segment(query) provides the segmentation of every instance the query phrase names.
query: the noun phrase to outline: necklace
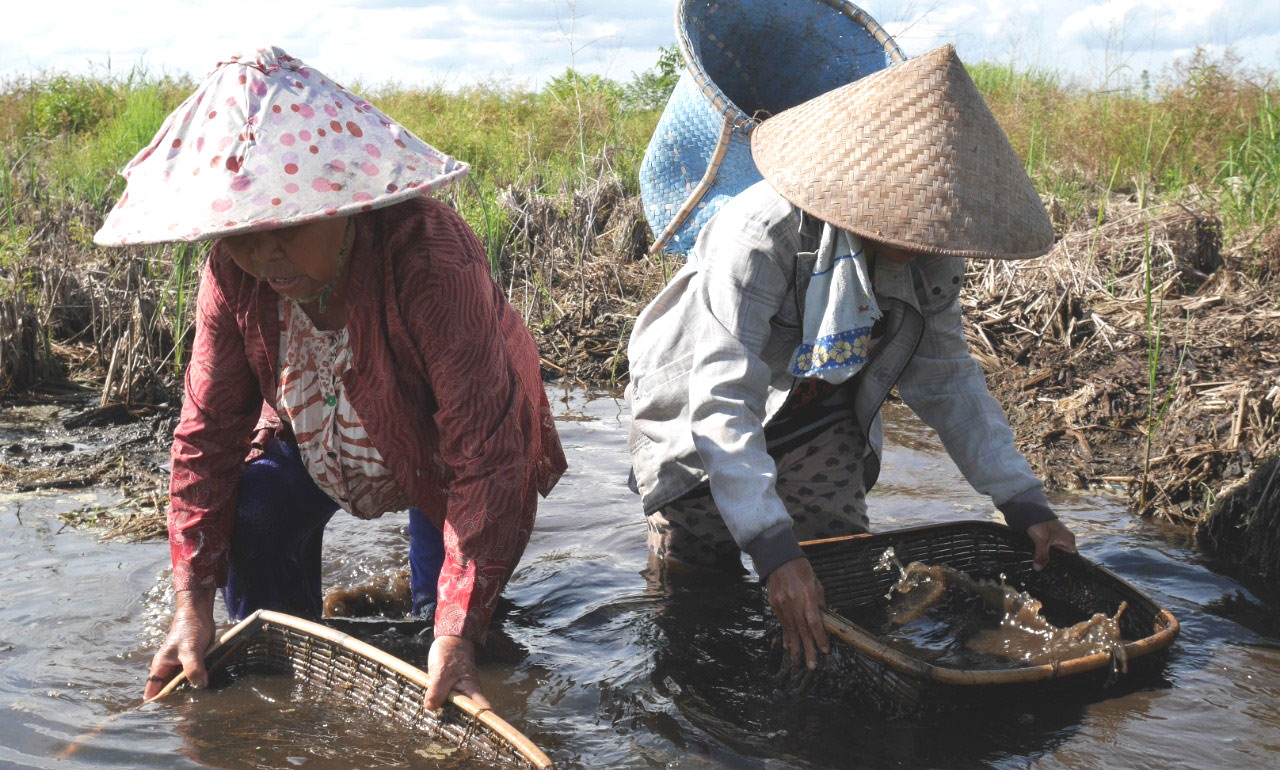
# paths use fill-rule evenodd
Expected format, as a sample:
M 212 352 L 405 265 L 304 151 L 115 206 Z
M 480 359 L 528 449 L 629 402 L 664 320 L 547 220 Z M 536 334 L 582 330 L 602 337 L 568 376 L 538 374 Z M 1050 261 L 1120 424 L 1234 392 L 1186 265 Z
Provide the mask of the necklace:
M 338 256 L 338 268 L 333 278 L 319 291 L 314 294 L 300 298 L 288 298 L 296 304 L 302 305 L 314 302 L 318 303 L 317 311 L 321 314 L 325 314 L 327 303 L 338 283 L 344 274 L 353 232 L 353 218 L 348 218 L 344 234 L 343 243 Z

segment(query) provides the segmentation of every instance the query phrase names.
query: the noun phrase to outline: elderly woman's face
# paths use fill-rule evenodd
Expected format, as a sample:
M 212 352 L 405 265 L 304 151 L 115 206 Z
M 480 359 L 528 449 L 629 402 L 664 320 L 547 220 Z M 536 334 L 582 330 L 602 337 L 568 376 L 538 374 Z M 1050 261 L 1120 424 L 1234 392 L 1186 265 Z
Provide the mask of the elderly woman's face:
M 339 257 L 348 220 L 345 216 L 320 220 L 291 227 L 240 234 L 222 238 L 221 242 L 237 265 L 253 277 L 266 282 L 279 294 L 296 299 L 312 296 L 323 289 L 339 271 Z

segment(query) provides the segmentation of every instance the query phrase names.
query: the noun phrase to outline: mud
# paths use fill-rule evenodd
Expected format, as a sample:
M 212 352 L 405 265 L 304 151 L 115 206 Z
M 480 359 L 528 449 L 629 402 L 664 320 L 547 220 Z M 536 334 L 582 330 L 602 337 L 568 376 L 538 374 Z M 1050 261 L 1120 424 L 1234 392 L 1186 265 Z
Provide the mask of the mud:
M 381 576 L 353 586 L 335 586 L 326 591 L 323 598 L 323 616 L 327 618 L 367 618 L 376 617 L 392 619 L 402 619 L 409 614 L 412 604 L 409 574 L 407 570 L 399 570 L 392 574 Z
M 116 492 L 111 505 L 86 505 L 60 513 L 64 526 L 93 527 L 105 538 L 135 541 L 164 538 L 168 488 L 168 450 L 178 411 L 170 405 L 126 407 L 117 403 L 104 409 L 97 406 L 97 394 L 70 390 L 59 393 L 32 394 L 0 401 L 0 492 L 23 493 L 103 488 Z

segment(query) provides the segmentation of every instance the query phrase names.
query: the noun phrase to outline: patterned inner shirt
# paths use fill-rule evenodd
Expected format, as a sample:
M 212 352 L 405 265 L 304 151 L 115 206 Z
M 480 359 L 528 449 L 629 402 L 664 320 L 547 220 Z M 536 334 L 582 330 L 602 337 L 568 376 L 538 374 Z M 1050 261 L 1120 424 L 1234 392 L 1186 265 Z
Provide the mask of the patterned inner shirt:
M 280 302 L 281 328 L 281 367 L 276 401 L 278 414 L 292 426 L 304 464 L 315 483 L 346 511 L 360 518 L 376 518 L 387 512 L 407 509 L 412 506 L 368 436 L 345 391 L 342 376 L 352 365 L 347 330 L 325 331 L 317 329 L 309 317 L 294 302 Z

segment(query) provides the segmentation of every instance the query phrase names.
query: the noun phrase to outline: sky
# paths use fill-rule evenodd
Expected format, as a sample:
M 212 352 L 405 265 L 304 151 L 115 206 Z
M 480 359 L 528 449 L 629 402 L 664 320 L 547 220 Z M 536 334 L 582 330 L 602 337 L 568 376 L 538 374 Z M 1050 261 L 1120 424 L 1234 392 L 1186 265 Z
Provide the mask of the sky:
M 674 44 L 674 0 L 311 0 L 301 3 L 188 0 L 45 0 L 10 4 L 0 29 L 0 79 L 60 71 L 73 74 L 126 73 L 141 63 L 151 74 L 189 74 L 199 78 L 231 53 L 273 44 L 345 84 L 462 87 L 487 80 L 536 87 L 569 66 L 624 81 L 654 65 L 659 46 Z M 1137 80 L 1145 69 L 1155 78 L 1172 62 L 1203 46 L 1218 54 L 1229 46 L 1248 66 L 1280 73 L 1280 0 L 867 0 L 857 3 L 890 31 L 908 55 L 916 55 L 950 41 L 965 61 L 989 60 L 1057 71 L 1080 84 L 1097 86 Z

